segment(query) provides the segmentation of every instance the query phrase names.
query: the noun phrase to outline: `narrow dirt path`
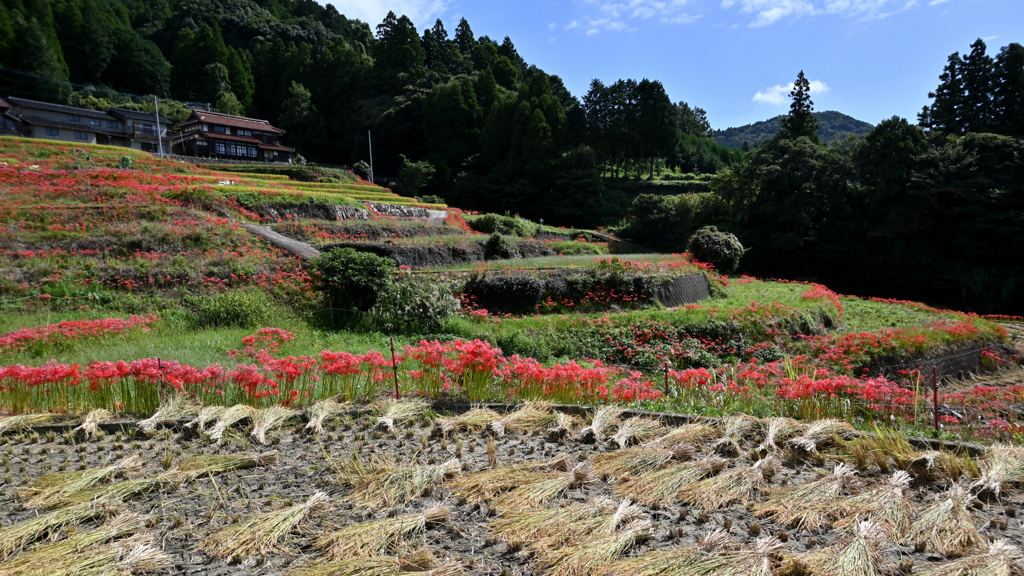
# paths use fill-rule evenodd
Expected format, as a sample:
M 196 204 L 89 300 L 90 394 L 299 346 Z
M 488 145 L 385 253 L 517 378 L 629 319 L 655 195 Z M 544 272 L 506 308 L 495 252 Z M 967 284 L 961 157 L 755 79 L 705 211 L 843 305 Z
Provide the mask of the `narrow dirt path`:
M 308 243 L 303 242 L 286 237 L 274 231 L 270 227 L 252 224 L 244 224 L 241 226 L 251 233 L 259 236 L 263 238 L 273 245 L 288 251 L 304 259 L 314 258 L 320 255 L 319 251 Z

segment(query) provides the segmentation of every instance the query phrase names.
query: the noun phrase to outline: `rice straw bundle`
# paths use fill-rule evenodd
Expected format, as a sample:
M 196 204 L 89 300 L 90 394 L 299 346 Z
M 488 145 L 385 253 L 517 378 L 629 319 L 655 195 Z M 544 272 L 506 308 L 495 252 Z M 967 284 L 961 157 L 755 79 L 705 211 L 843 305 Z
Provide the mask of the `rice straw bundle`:
M 491 523 L 492 533 L 506 542 L 530 545 L 532 550 L 550 550 L 559 548 L 574 540 L 593 534 L 606 535 L 615 532 L 620 526 L 640 519 L 643 515 L 641 508 L 626 500 L 617 504 L 611 499 L 601 498 L 592 502 L 571 505 L 561 508 L 536 508 L 508 515 Z
M 0 418 L 0 435 L 10 432 L 15 432 L 24 430 L 32 427 L 46 424 L 58 418 L 57 414 L 45 413 L 32 413 L 28 414 L 21 414 Z
M 547 435 L 548 439 L 553 441 L 573 434 L 575 428 L 581 424 L 581 420 L 570 414 L 559 412 L 555 412 L 555 420 L 552 425 L 547 430 Z
M 882 576 L 886 573 L 881 568 L 883 559 L 880 550 L 885 541 L 885 531 L 869 521 L 856 524 L 854 538 L 844 545 L 839 544 L 791 557 L 787 560 L 783 569 L 784 573 L 807 573 L 819 576 Z
M 971 489 L 980 492 L 986 492 L 998 497 L 1003 490 L 1013 484 L 1017 484 L 1024 481 L 1024 449 L 1008 445 L 997 445 L 987 447 L 985 458 L 979 464 L 982 476 L 971 485 Z
M 778 454 L 783 451 L 778 444 L 792 438 L 805 430 L 806 425 L 790 418 L 780 417 L 773 417 L 766 420 L 766 429 L 764 441 L 758 446 L 757 450 L 762 454 Z
M 848 464 L 842 463 L 835 466 L 833 473 L 814 481 L 790 487 L 774 493 L 765 501 L 754 506 L 755 514 L 768 517 L 777 523 L 797 529 L 815 529 L 827 525 L 834 516 L 833 507 L 854 484 L 856 480 L 854 468 Z
M 563 472 L 549 472 L 522 482 L 516 487 L 494 498 L 492 505 L 497 510 L 506 511 L 538 506 L 562 494 L 570 488 L 581 486 L 592 479 L 593 471 L 589 463 L 585 462 L 570 470 Z
M 645 504 L 656 504 L 667 505 L 677 500 L 683 489 L 707 476 L 723 469 L 727 463 L 725 459 L 715 456 L 710 456 L 699 460 L 666 467 L 659 470 L 638 476 L 616 487 L 614 491 L 618 495 L 626 497 Z
M 26 500 L 26 505 L 33 507 L 50 507 L 77 494 L 91 489 L 120 475 L 141 469 L 143 465 L 142 458 L 132 455 L 113 464 L 105 467 L 56 473 L 44 476 L 27 488 L 19 491 L 19 497 Z
M 816 452 L 819 445 L 831 441 L 837 441 L 855 436 L 859 433 L 848 422 L 835 419 L 826 419 L 813 422 L 804 430 L 803 434 L 786 442 L 787 446 L 810 453 Z
M 650 535 L 652 524 L 650 520 L 641 520 L 633 523 L 616 532 L 552 550 L 541 551 L 536 558 L 537 566 L 551 576 L 588 576 L 601 566 L 610 562 L 627 550 Z
M 481 502 L 492 498 L 496 495 L 521 485 L 544 480 L 551 471 L 568 471 L 573 465 L 571 459 L 564 454 L 549 461 L 521 463 L 500 467 L 457 478 L 449 484 L 452 494 L 476 502 Z
M 914 544 L 922 543 L 930 550 L 949 556 L 960 555 L 970 551 L 979 549 L 983 541 L 968 510 L 968 504 L 973 496 L 959 485 L 954 484 L 950 488 L 936 504 L 924 511 L 910 529 L 903 541 Z
M 207 475 L 216 474 L 234 470 L 250 469 L 256 467 L 270 467 L 276 465 L 279 461 L 279 456 L 277 452 L 272 452 L 259 455 L 214 455 L 190 458 L 176 468 L 178 481 L 186 483 Z
M 438 418 L 436 421 L 440 431 L 445 434 L 457 431 L 471 433 L 479 433 L 484 431 L 490 423 L 500 419 L 501 415 L 487 408 L 473 408 L 465 413 L 457 416 Z
M 11 576 L 38 573 L 58 559 L 92 546 L 143 531 L 149 519 L 143 515 L 127 512 L 115 516 L 97 528 L 77 533 L 57 542 L 36 547 L 30 551 L 21 554 L 15 558 L 0 565 L 0 576 Z
M 147 478 L 128 480 L 111 484 L 101 485 L 94 488 L 71 494 L 62 500 L 62 503 L 69 502 L 85 503 L 104 500 L 125 502 L 135 498 L 176 484 L 180 480 L 177 470 L 171 470 L 152 478 Z
M 333 398 L 329 398 L 318 402 L 306 408 L 306 414 L 308 418 L 308 422 L 303 429 L 304 432 L 318 436 L 324 434 L 325 430 L 323 425 L 325 420 L 343 412 L 353 405 L 348 402 L 339 402 Z
M 960 458 L 947 452 L 931 451 L 917 454 L 906 462 L 906 470 L 916 478 L 929 480 L 942 479 L 953 481 L 958 481 L 965 472 L 964 463 Z
M 369 508 L 402 504 L 420 498 L 425 489 L 442 485 L 448 479 L 459 473 L 461 469 L 460 461 L 454 458 L 437 465 L 405 466 L 397 464 L 393 459 L 379 458 L 365 466 L 357 456 L 347 461 L 340 468 L 342 482 L 353 487 L 348 499 L 352 500 L 356 505 Z
M 621 449 L 634 444 L 652 439 L 663 429 L 661 424 L 656 420 L 636 417 L 625 420 L 620 425 L 616 433 L 609 440 Z
M 271 430 L 280 427 L 288 420 L 301 414 L 299 411 L 287 408 L 283 406 L 271 406 L 260 410 L 252 417 L 253 429 L 249 435 L 253 440 L 262 445 L 267 445 L 266 434 Z
M 173 564 L 170 558 L 156 546 L 153 536 L 148 534 L 138 534 L 127 539 L 70 551 L 64 554 L 50 558 L 45 564 L 29 567 L 31 576 L 125 576 L 169 569 Z
M 1020 548 L 1004 540 L 1000 539 L 991 543 L 987 552 L 966 556 L 946 564 L 920 572 L 918 576 L 1019 576 L 1024 575 L 1024 556 Z
M 56 539 L 67 526 L 74 525 L 92 519 L 110 515 L 117 511 L 116 507 L 108 503 L 87 503 L 79 505 L 66 507 L 28 519 L 8 527 L 0 532 L 0 560 L 5 559 L 24 550 L 28 545 L 45 538 Z
M 373 557 L 397 550 L 403 540 L 415 534 L 423 532 L 428 525 L 447 522 L 451 517 L 451 512 L 446 506 L 436 505 L 421 513 L 410 514 L 368 522 L 354 524 L 318 538 L 315 546 L 324 552 L 325 556 L 332 560 L 342 560 L 360 557 Z
M 725 553 L 739 548 L 736 542 L 720 527 L 692 545 L 676 548 L 655 551 L 634 557 L 619 559 L 599 567 L 595 572 L 595 576 L 700 576 L 717 574 L 716 570 L 727 568 L 731 560 Z
M 286 571 L 284 576 L 399 576 L 406 574 L 426 573 L 427 576 L 464 576 L 463 567 L 457 563 L 438 565 L 437 561 L 429 551 L 421 550 L 408 555 L 397 557 L 382 556 L 363 558 L 353 558 L 339 561 L 321 562 Z
M 598 455 L 591 460 L 597 474 L 606 475 L 613 480 L 624 477 L 645 474 L 659 469 L 664 465 L 673 460 L 682 461 L 691 459 L 695 451 L 693 447 L 686 444 L 678 444 L 672 447 L 665 446 L 655 441 L 643 445 Z
M 258 553 L 266 553 L 279 548 L 278 542 L 313 511 L 325 507 L 330 499 L 326 493 L 317 491 L 305 502 L 276 510 L 252 515 L 235 524 L 226 527 L 208 536 L 201 543 L 199 549 L 214 557 L 236 560 Z
M 389 431 L 393 430 L 396 423 L 402 423 L 412 421 L 427 414 L 430 406 L 427 402 L 419 399 L 389 399 L 377 402 L 370 406 L 372 411 L 379 415 L 376 423 L 376 427 Z
M 218 420 L 227 412 L 228 408 L 224 406 L 217 405 L 213 406 L 205 406 L 201 408 L 196 418 L 185 426 L 192 428 L 198 433 L 205 433 L 206 426 Z
M 80 425 L 72 430 L 77 437 L 88 440 L 96 438 L 99 424 L 110 419 L 112 415 L 110 411 L 102 408 L 98 408 L 90 411 L 85 417 Z
M 655 441 L 661 444 L 667 446 L 684 443 L 696 445 L 702 444 L 720 436 L 721 432 L 719 428 L 699 423 L 692 423 L 679 426 L 671 430 Z
M 764 432 L 764 423 L 759 419 L 750 415 L 740 414 L 742 415 L 724 417 L 725 431 L 723 437 L 714 443 L 713 447 L 716 452 L 724 456 L 732 457 L 739 456 L 749 442 L 758 439 Z
M 603 441 L 606 431 L 616 422 L 618 418 L 625 410 L 617 406 L 607 405 L 596 409 L 589 427 L 585 428 L 581 431 L 581 440 L 586 443 L 591 443 Z
M 779 472 L 781 465 L 774 456 L 769 456 L 748 467 L 737 468 L 689 485 L 679 491 L 678 498 L 690 502 L 706 511 L 717 510 L 735 503 L 744 504 L 751 498 L 767 490 L 769 481 Z
M 154 431 L 160 423 L 174 421 L 179 419 L 198 415 L 200 410 L 198 406 L 189 402 L 187 398 L 179 394 L 173 394 L 160 404 L 159 408 L 151 417 L 138 422 L 138 426 L 143 432 L 150 433 Z
M 502 417 L 491 422 L 487 425 L 488 429 L 497 436 L 504 436 L 507 431 L 512 431 L 517 433 L 534 432 L 539 432 L 558 420 L 552 404 L 539 401 L 526 401 L 516 410 Z
M 241 404 L 237 404 L 227 409 L 218 417 L 216 424 L 210 432 L 210 438 L 214 440 L 221 440 L 225 432 L 237 423 L 247 419 L 255 419 L 260 411 L 252 406 Z
M 882 529 L 892 538 L 897 538 L 907 533 L 911 526 L 914 511 L 906 493 L 911 481 L 910 475 L 901 470 L 894 473 L 889 481 L 878 487 L 836 505 L 839 514 L 847 517 L 835 523 L 835 527 L 841 529 L 849 526 L 857 521 L 869 521 Z

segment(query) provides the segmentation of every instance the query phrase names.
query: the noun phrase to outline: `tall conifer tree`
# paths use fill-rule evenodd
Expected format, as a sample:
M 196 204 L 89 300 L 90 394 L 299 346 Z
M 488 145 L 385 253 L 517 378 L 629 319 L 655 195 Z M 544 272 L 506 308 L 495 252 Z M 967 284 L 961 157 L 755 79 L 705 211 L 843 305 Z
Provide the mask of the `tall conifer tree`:
M 807 137 L 818 143 L 816 132 L 821 128 L 813 114 L 813 102 L 810 97 L 810 83 L 806 78 L 803 71 L 801 70 L 789 95 L 792 100 L 789 115 L 782 119 L 782 131 L 779 135 L 784 138 L 790 138 Z

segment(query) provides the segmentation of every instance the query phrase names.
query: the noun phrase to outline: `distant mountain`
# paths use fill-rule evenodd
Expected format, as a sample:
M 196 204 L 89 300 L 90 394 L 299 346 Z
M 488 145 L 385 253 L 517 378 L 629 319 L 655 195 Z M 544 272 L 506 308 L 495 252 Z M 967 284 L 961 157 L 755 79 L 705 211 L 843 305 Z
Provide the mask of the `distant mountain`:
M 781 115 L 770 119 L 743 126 L 721 130 L 714 130 L 714 141 L 719 144 L 733 148 L 740 149 L 745 140 L 750 147 L 770 139 L 781 131 L 781 119 L 785 117 Z M 830 142 L 836 138 L 843 138 L 848 134 L 862 136 L 868 133 L 874 126 L 836 111 L 823 111 L 814 113 L 822 129 L 816 133 L 823 142 Z

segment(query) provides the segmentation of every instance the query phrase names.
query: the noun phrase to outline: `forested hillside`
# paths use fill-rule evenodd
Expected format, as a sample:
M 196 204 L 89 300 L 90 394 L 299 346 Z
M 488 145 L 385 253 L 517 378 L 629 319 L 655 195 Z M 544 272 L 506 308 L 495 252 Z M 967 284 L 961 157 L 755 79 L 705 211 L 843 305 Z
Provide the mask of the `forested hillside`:
M 99 108 L 123 97 L 96 90 L 78 90 L 49 78 L 127 93 L 210 103 L 219 111 L 265 118 L 288 131 L 286 142 L 312 161 L 350 165 L 369 159 L 368 134 L 372 130 L 376 173 L 391 179 L 410 173 L 416 193 L 441 195 L 449 202 L 471 209 L 516 212 L 567 225 L 593 225 L 623 212 L 631 198 L 618 189 L 607 191 L 601 176 L 639 179 L 666 165 L 682 172 L 713 173 L 740 160 L 742 154 L 714 144 L 703 109 L 671 100 L 658 80 L 620 80 L 606 85 L 597 80 L 582 100 L 571 95 L 559 77 L 526 62 L 508 36 L 498 40 L 476 35 L 464 18 L 451 34 L 439 20 L 423 30 L 405 16 L 391 14 L 374 27 L 310 0 L 3 0 L 0 9 L 0 79 L 10 94 Z M 169 103 L 171 117 L 186 109 Z
M 781 121 L 786 116 L 780 115 L 770 119 L 743 126 L 712 131 L 714 140 L 717 144 L 736 149 L 742 149 L 745 143 L 750 148 L 769 140 L 782 131 Z M 831 142 L 837 139 L 841 139 L 850 134 L 861 138 L 872 129 L 872 125 L 836 111 L 823 111 L 813 113 L 821 127 L 816 134 L 823 142 Z

